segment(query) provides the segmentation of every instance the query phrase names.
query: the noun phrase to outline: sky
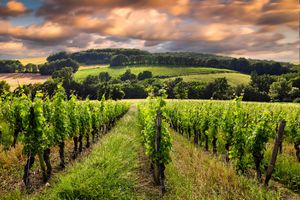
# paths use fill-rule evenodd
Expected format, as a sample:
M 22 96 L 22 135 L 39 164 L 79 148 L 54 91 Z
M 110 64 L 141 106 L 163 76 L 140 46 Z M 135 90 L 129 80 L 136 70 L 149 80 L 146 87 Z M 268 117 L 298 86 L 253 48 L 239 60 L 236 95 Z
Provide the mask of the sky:
M 283 61 L 299 61 L 299 8 L 298 0 L 21 0 L 0 0 L 0 58 L 42 57 L 60 51 L 73 52 L 93 48 L 138 48 L 153 52 L 176 51 L 188 51 L 226 55 L 230 56 Z

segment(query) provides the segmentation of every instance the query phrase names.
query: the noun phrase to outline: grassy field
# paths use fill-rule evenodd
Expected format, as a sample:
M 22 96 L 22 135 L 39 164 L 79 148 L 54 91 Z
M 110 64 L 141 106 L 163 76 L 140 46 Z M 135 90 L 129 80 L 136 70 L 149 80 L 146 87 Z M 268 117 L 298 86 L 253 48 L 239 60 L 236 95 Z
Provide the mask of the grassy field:
M 90 68 L 86 69 L 83 67 L 75 74 L 75 78 L 78 80 L 83 80 L 86 76 L 91 75 L 97 75 L 101 72 L 109 72 L 112 77 L 117 77 L 124 73 L 127 69 L 131 69 L 131 73 L 137 74 L 143 71 L 147 70 L 152 72 L 154 76 L 169 76 L 171 77 L 178 76 L 197 75 L 202 74 L 223 73 L 230 73 L 234 71 L 223 69 L 213 68 L 191 67 L 175 67 L 153 66 L 145 66 L 113 68 L 111 68 L 107 66 L 100 66 L 96 68 Z
M 221 78 L 225 77 L 230 85 L 235 86 L 239 84 L 248 84 L 250 81 L 250 76 L 245 74 L 237 73 L 215 73 L 211 74 L 200 74 L 196 75 L 178 76 L 184 79 L 183 80 L 188 82 L 191 81 L 195 81 L 210 82 L 217 78 Z
M 20 85 L 25 84 L 29 84 L 42 83 L 46 81 L 50 76 L 41 76 L 40 74 L 26 73 L 0 73 L 0 81 L 5 80 L 10 85 L 11 89 L 12 90 L 19 86 Z
M 154 76 L 168 76 L 173 78 L 177 77 L 181 77 L 185 81 L 197 81 L 208 82 L 212 81 L 217 78 L 226 77 L 230 85 L 235 86 L 239 84 L 248 84 L 250 80 L 250 76 L 248 75 L 237 73 L 231 70 L 221 69 L 216 68 L 184 67 L 175 67 L 153 66 L 126 67 L 118 68 L 110 68 L 106 65 L 102 65 L 100 66 L 86 66 L 80 67 L 79 71 L 75 74 L 75 78 L 81 82 L 86 76 L 91 75 L 97 75 L 101 72 L 109 72 L 112 77 L 117 77 L 124 73 L 127 69 L 131 69 L 132 73 L 137 74 L 143 71 L 147 70 L 152 72 Z
M 46 57 L 38 57 L 34 58 L 27 58 L 17 59 L 24 65 L 25 65 L 29 63 L 36 64 L 42 64 L 46 62 Z

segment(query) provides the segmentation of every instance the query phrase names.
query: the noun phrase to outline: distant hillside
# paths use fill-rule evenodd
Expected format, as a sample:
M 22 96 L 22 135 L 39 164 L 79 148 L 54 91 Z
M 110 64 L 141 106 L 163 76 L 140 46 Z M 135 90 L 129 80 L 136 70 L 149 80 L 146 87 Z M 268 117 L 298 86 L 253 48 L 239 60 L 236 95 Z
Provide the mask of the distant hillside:
M 241 58 L 232 58 L 232 57 L 210 54 L 191 52 L 174 52 L 152 53 L 137 49 L 124 49 L 120 48 L 114 49 L 111 48 L 107 49 L 92 49 L 73 53 L 61 52 L 51 55 L 46 60 L 51 61 L 70 58 L 84 65 L 99 64 L 110 64 L 111 67 L 118 66 L 143 65 L 152 65 L 175 66 L 180 66 L 182 67 L 187 66 L 192 67 L 196 66 L 209 67 L 234 70 L 243 73 L 249 74 L 253 71 L 255 71 L 259 74 L 268 74 L 277 75 L 287 73 L 292 66 L 292 64 L 266 60 L 260 60 Z

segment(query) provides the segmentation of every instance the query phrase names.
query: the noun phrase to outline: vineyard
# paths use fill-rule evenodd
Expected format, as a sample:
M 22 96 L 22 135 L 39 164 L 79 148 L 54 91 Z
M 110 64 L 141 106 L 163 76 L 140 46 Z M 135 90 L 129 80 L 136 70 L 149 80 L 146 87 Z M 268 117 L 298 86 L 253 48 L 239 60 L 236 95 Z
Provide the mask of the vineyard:
M 244 175 L 255 170 L 258 182 L 262 182 L 263 176 L 266 171 L 265 184 L 267 186 L 273 171 L 273 178 L 286 185 L 295 191 L 300 191 L 300 123 L 300 109 L 299 105 L 262 104 L 254 103 L 242 103 L 238 98 L 235 102 L 213 101 L 190 101 L 173 101 L 168 103 L 166 110 L 171 127 L 180 134 L 184 135 L 196 145 L 202 146 L 207 151 L 211 151 L 215 155 L 219 155 L 224 156 L 224 161 L 233 163 L 237 172 Z M 283 153 L 284 145 L 288 147 L 292 146 L 295 148 L 287 154 Z M 271 157 L 272 140 L 274 144 L 275 137 L 276 143 Z M 277 148 L 279 151 L 279 157 L 276 164 Z
M 74 94 L 68 98 L 63 88 L 59 86 L 52 98 L 38 92 L 32 97 L 21 91 L 15 96 L 3 95 L 1 99 L 1 151 L 12 152 L 22 146 L 22 153 L 26 158 L 22 165 L 22 180 L 26 192 L 20 196 L 8 196 L 3 199 L 22 199 L 32 192 L 32 183 L 36 178 L 36 170 L 45 184 L 52 184 L 50 191 L 46 190 L 39 195 L 37 199 L 97 199 L 101 198 L 148 199 L 156 198 L 173 199 L 225 198 L 244 199 L 297 199 L 300 188 L 299 154 L 300 138 L 300 106 L 295 104 L 242 103 L 239 98 L 233 101 L 203 101 L 165 100 L 165 91 L 161 91 L 158 97 L 151 96 L 145 101 L 106 101 L 103 97 L 101 101 L 79 100 Z M 0 171 L 1 182 L 7 185 L 4 178 L 8 175 Z M 79 161 L 73 167 L 66 157 Z M 65 172 L 58 174 L 52 170 L 57 167 Z M 91 149 L 86 158 L 82 158 L 87 149 Z M 0 153 L 0 164 L 5 164 L 3 159 Z
M 87 148 L 99 138 L 101 134 L 108 132 L 115 124 L 127 111 L 129 107 L 127 103 L 123 103 L 111 101 L 88 101 L 90 100 L 80 101 L 73 94 L 68 100 L 63 88 L 59 86 L 54 96 L 51 98 L 45 96 L 41 93 L 37 93 L 33 99 L 21 92 L 19 96 L 3 96 L 1 104 L 1 127 L 0 142 L 7 148 L 15 148 L 17 143 L 21 143 L 23 147 L 23 154 L 27 156 L 27 161 L 23 169 L 23 182 L 28 190 L 30 187 L 30 170 L 34 163 L 37 157 L 39 161 L 42 177 L 45 184 L 50 179 L 53 167 L 50 162 L 51 152 L 51 148 L 55 146 L 59 147 L 60 168 L 65 168 L 65 141 L 69 140 L 73 140 L 73 151 L 72 156 L 74 160 L 83 150 L 83 144 Z

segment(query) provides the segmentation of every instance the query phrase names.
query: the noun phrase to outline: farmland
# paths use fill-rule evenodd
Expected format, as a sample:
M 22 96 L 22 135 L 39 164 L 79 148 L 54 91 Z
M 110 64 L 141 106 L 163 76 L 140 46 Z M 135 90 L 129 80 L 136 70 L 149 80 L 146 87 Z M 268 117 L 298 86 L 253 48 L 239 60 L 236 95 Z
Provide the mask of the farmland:
M 300 71 L 299 48 L 299 9 L 294 0 L 170 0 L 165 1 L 151 0 L 140 1 L 78 0 L 0 0 L 0 200 L 209 200 L 300 200 Z
M 31 58 L 24 58 L 18 59 L 23 65 L 30 64 L 28 63 L 37 64 L 42 64 L 46 62 L 46 57 L 35 57 Z
M 20 85 L 29 84 L 42 83 L 46 81 L 50 76 L 41 76 L 40 74 L 26 73 L 0 73 L 0 81 L 4 80 L 10 85 L 11 89 L 12 90 L 16 88 Z
M 237 173 L 236 157 L 229 157 L 233 160 L 229 163 L 225 161 L 226 150 L 224 146 L 226 139 L 222 127 L 222 123 L 232 123 L 223 118 L 224 114 L 217 121 L 214 114 L 222 105 L 227 113 L 226 106 L 230 106 L 234 112 L 234 101 L 206 101 L 166 100 L 167 119 L 173 120 L 175 116 L 171 113 L 177 112 L 181 116 L 177 123 L 182 123 L 180 128 L 174 125 L 173 121 L 164 121 L 165 133 L 171 137 L 171 149 L 165 171 L 165 190 L 163 199 L 214 199 L 219 198 L 224 199 L 228 198 L 241 199 L 299 199 L 299 182 L 297 178 L 299 174 L 299 168 L 292 143 L 294 137 L 291 132 L 292 118 L 299 108 L 298 104 L 277 104 L 243 103 L 243 111 L 255 110 L 250 117 L 258 122 L 265 122 L 256 116 L 264 108 L 274 111 L 275 116 L 279 115 L 286 116 L 287 124 L 287 134 L 284 140 L 282 153 L 278 157 L 273 177 L 268 188 L 256 181 L 254 169 L 248 169 L 246 174 Z M 20 134 L 20 140 L 14 148 L 1 147 L 0 162 L 4 167 L 0 170 L 1 186 L 0 191 L 9 199 L 55 199 L 59 198 L 68 199 L 78 197 L 93 199 L 104 198 L 110 199 L 115 197 L 127 199 L 132 199 L 136 198 L 147 199 L 159 198 L 161 194 L 159 187 L 155 186 L 149 167 L 151 160 L 145 153 L 150 150 L 144 149 L 144 143 L 146 135 L 141 134 L 143 127 L 150 127 L 152 117 L 148 118 L 149 122 L 143 126 L 139 120 L 141 106 L 146 106 L 150 103 L 145 100 L 126 100 L 126 105 L 130 104 L 130 108 L 127 114 L 117 122 L 113 128 L 105 134 L 100 130 L 101 137 L 97 139 L 95 143 L 91 143 L 91 148 L 83 147 L 83 152 L 78 155 L 78 161 L 73 161 L 73 141 L 65 134 L 65 159 L 66 169 L 62 171 L 59 165 L 61 158 L 57 156 L 59 149 L 55 145 L 51 147 L 51 162 L 54 170 L 50 181 L 44 186 L 42 182 L 38 162 L 32 166 L 32 186 L 30 190 L 31 194 L 27 194 L 21 180 L 23 171 L 21 165 L 25 165 L 26 157 L 22 152 L 22 148 L 28 148 L 30 143 L 26 144 L 26 137 Z M 195 144 L 193 128 L 195 120 L 184 121 L 190 119 L 195 119 L 197 105 L 204 113 L 208 112 L 205 118 L 199 117 L 199 128 L 201 128 L 201 120 L 212 120 L 217 127 L 217 148 L 218 156 L 211 152 L 213 148 L 213 123 L 208 122 L 208 131 L 201 134 L 208 134 L 208 152 L 205 148 L 203 136 L 199 136 L 200 141 Z M 271 127 L 268 137 L 265 156 L 263 163 L 267 165 L 271 155 L 275 137 L 275 126 L 277 122 L 276 117 L 269 116 L 270 122 L 266 127 Z M 9 134 L 13 134 L 8 127 L 3 133 L 6 139 L 6 143 L 10 143 Z M 53 107 L 57 104 L 60 97 L 56 96 L 53 100 Z M 55 123 L 47 116 L 46 109 L 44 115 L 48 119 L 46 123 Z M 144 116 L 156 113 L 147 109 Z M 91 106 L 98 105 L 101 111 L 101 105 L 96 102 L 90 102 Z M 113 106 L 112 102 L 107 102 L 104 106 Z M 69 106 L 75 106 L 74 101 L 70 100 Z M 249 125 L 249 134 L 255 126 Z M 90 104 L 83 100 L 82 106 Z M 63 117 L 62 110 L 56 114 Z M 78 109 L 78 116 L 84 115 Z M 63 101 L 59 105 L 68 106 Z M 147 134 L 153 133 L 147 133 L 148 128 L 142 133 Z M 44 105 L 51 105 L 48 100 Z M 19 158 L 18 164 L 13 162 Z M 23 105 L 21 101 L 16 106 Z M 2 110 L 6 114 L 9 110 Z M 69 109 L 67 113 L 73 115 Z M 290 116 L 283 114 L 290 112 Z M 5 127 L 12 126 L 6 123 Z M 247 153 L 247 158 L 252 155 Z M 19 108 L 27 110 L 27 107 Z M 247 124 L 253 122 L 250 119 Z M 150 143 L 145 147 L 149 148 Z M 2 119 L 6 118 L 2 114 Z M 54 129 L 52 134 L 56 134 Z M 295 182 L 290 182 L 291 178 Z
M 234 72 L 234 71 L 230 70 L 214 68 L 196 67 L 179 67 L 157 66 L 143 66 L 121 67 L 113 68 L 103 65 L 101 66 L 95 66 L 81 67 L 77 73 L 75 74 L 75 78 L 80 81 L 89 75 L 97 75 L 101 72 L 108 72 L 111 76 L 116 78 L 122 74 L 128 69 L 130 69 L 132 73 L 137 74 L 144 71 L 151 71 L 154 76 L 171 77 L 173 78 L 178 77 L 183 78 L 184 81 L 193 81 L 208 82 L 212 81 L 217 78 L 226 77 L 231 85 L 243 84 L 247 84 L 250 80 L 250 76 Z
M 195 74 L 179 76 L 176 76 L 183 79 L 183 81 L 189 82 L 192 81 L 211 82 L 217 78 L 223 78 L 225 77 L 228 81 L 228 82 L 231 86 L 235 86 L 239 84 L 248 84 L 250 81 L 250 76 L 245 74 L 230 72 L 232 73 L 219 73 L 201 74 L 193 75 Z

